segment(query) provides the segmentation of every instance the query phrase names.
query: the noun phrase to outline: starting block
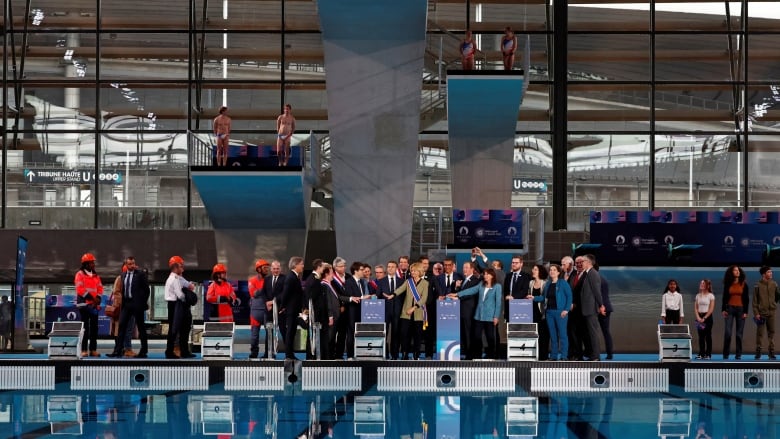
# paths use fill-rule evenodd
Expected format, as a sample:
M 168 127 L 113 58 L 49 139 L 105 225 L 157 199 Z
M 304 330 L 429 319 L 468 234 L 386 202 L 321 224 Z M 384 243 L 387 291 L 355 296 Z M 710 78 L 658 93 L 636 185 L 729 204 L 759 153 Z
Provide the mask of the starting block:
M 538 361 L 538 329 L 536 323 L 507 323 L 507 360 L 512 361 Z
M 51 331 L 48 336 L 49 337 L 48 348 L 48 357 L 51 359 L 78 359 L 81 355 L 81 351 L 82 338 L 84 333 L 83 322 L 53 322 Z
M 219 359 L 229 360 L 233 358 L 233 350 L 235 326 L 233 322 L 205 322 L 202 337 L 202 359 L 220 360 Z

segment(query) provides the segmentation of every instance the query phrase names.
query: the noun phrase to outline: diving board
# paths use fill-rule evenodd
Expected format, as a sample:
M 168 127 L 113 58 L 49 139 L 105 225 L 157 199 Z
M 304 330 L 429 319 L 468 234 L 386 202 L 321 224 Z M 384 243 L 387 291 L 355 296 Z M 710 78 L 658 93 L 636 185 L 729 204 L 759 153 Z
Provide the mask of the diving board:
M 452 199 L 454 207 L 474 209 L 507 209 L 511 202 L 514 149 L 514 142 L 519 110 L 523 98 L 525 78 L 523 71 L 472 70 L 468 71 L 447 71 L 447 111 L 449 138 L 450 164 L 452 172 Z

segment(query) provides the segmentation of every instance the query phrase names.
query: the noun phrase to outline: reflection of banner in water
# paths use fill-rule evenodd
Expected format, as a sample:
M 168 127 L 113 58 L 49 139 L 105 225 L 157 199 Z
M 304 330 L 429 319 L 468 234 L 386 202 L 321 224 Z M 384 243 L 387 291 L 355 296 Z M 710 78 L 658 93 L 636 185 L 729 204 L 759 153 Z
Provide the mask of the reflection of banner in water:
M 460 396 L 441 396 L 437 398 L 436 413 L 436 436 L 439 438 L 456 438 L 460 437 Z
M 16 272 L 14 294 L 14 303 L 15 307 L 14 324 L 15 329 L 24 329 L 24 307 L 22 306 L 24 298 L 24 273 L 26 265 L 26 258 L 28 247 L 28 241 L 24 236 L 19 236 L 17 242 L 17 249 Z

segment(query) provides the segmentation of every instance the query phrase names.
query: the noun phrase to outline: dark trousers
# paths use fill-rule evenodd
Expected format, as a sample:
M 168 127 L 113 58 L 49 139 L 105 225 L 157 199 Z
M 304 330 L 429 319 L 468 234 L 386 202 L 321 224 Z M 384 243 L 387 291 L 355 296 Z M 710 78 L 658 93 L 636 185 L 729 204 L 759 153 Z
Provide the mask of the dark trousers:
M 167 301 L 168 313 L 169 329 L 166 341 L 166 349 L 165 354 L 169 356 L 174 354 L 174 347 L 178 339 L 178 341 L 181 356 L 191 355 L 189 344 L 189 334 L 192 323 L 192 318 L 190 314 L 184 311 L 177 310 L 177 305 L 178 301 Z M 178 317 L 175 315 L 179 312 L 185 313 Z
M 589 352 L 588 357 L 591 360 L 600 359 L 600 353 L 601 353 L 599 337 L 600 329 L 598 321 L 598 314 L 591 314 L 583 317 L 584 322 L 587 329 L 587 333 L 590 345 L 590 350 L 585 352 Z
M 82 339 L 82 351 L 86 351 L 88 347 L 88 351 L 97 351 L 98 319 L 98 315 L 93 312 L 93 308 L 89 306 L 81 306 L 79 309 L 82 322 L 84 322 L 84 333 Z
M 287 331 L 283 332 L 284 337 L 285 349 L 285 357 L 288 359 L 294 359 L 295 357 L 294 343 L 297 332 L 297 316 L 292 315 L 295 313 L 287 311 L 284 313 L 288 315 L 287 316 L 285 326 Z
M 119 327 L 119 331 L 115 341 L 114 354 L 123 355 L 124 347 L 129 340 L 125 340 L 128 336 L 128 328 L 132 328 L 133 321 L 138 322 L 138 327 L 139 337 L 141 344 L 141 348 L 138 354 L 146 354 L 148 351 L 148 340 L 144 322 L 145 322 L 144 310 L 131 307 L 132 306 L 123 305 L 120 312 Z
M 335 359 L 342 359 L 345 351 L 348 334 L 349 320 L 348 310 L 345 306 L 344 309 L 335 323 L 335 341 L 333 354 Z
M 745 321 L 742 316 L 744 312 L 742 306 L 735 306 L 729 305 L 727 308 L 727 314 L 725 322 L 725 328 L 723 348 L 723 357 L 727 359 L 730 354 L 730 347 L 732 335 L 733 325 L 736 324 L 736 335 L 735 352 L 736 356 L 741 356 L 742 352 L 742 343 Z
M 603 338 L 604 338 L 606 354 L 611 357 L 613 354 L 613 340 L 611 335 L 610 326 L 610 320 L 611 312 L 607 312 L 605 315 L 598 314 L 598 320 Z
M 472 341 L 473 348 L 472 359 L 482 359 L 482 336 L 484 334 L 487 345 L 485 351 L 485 358 L 490 359 L 495 359 L 496 353 L 496 328 L 492 321 L 480 321 L 478 320 L 474 322 L 474 329 Z
M 680 310 L 676 310 L 666 309 L 665 324 L 679 324 L 680 322 Z
M 323 359 L 333 360 L 334 359 L 340 359 L 342 358 L 336 355 L 336 334 L 337 334 L 335 322 L 333 326 L 329 326 L 325 325 L 323 329 L 324 334 L 323 335 L 324 339 L 327 340 L 327 350 L 323 352 Z
M 567 328 L 567 333 L 569 341 L 569 358 L 572 359 L 581 360 L 589 349 L 585 349 L 586 341 L 584 341 L 588 338 L 587 331 L 581 311 L 580 306 L 576 306 L 569 314 L 569 320 Z
M 698 339 L 699 349 L 699 355 L 704 356 L 711 356 L 712 352 L 712 328 L 714 321 L 712 314 L 704 320 L 704 329 L 697 328 Z M 705 313 L 699 313 L 699 318 L 704 317 Z
M 423 329 L 422 330 L 423 322 L 421 321 L 416 321 L 412 319 L 408 319 L 402 318 L 400 323 L 401 325 L 402 338 L 404 342 L 403 349 L 403 359 L 408 359 L 408 355 L 411 351 L 415 360 L 419 359 L 422 335 Z

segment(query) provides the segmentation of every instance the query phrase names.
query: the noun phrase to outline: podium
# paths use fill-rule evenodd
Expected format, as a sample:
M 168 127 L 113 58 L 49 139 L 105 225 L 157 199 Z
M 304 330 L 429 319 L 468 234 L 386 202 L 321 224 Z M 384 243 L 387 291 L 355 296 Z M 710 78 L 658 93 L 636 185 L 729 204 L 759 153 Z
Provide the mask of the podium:
M 507 360 L 512 361 L 538 361 L 538 331 L 536 323 L 507 323 Z
M 691 345 L 691 336 L 689 326 L 685 324 L 658 324 L 659 361 L 664 362 L 689 362 L 691 359 L 692 346 Z
M 202 358 L 213 360 L 229 360 L 233 358 L 234 327 L 234 323 L 230 322 L 205 322 L 202 337 Z
M 355 347 L 354 358 L 364 360 L 384 360 L 386 353 L 386 337 L 385 310 L 385 300 L 365 300 L 361 302 L 361 321 L 355 323 Z
M 54 322 L 52 326 L 52 330 L 49 334 L 48 349 L 48 355 L 49 359 L 76 359 L 80 358 L 82 349 L 81 348 L 82 338 L 84 333 L 83 322 Z
M 461 361 L 460 320 L 460 302 L 456 300 L 439 300 L 437 304 L 437 315 L 436 338 L 438 358 L 445 361 Z

